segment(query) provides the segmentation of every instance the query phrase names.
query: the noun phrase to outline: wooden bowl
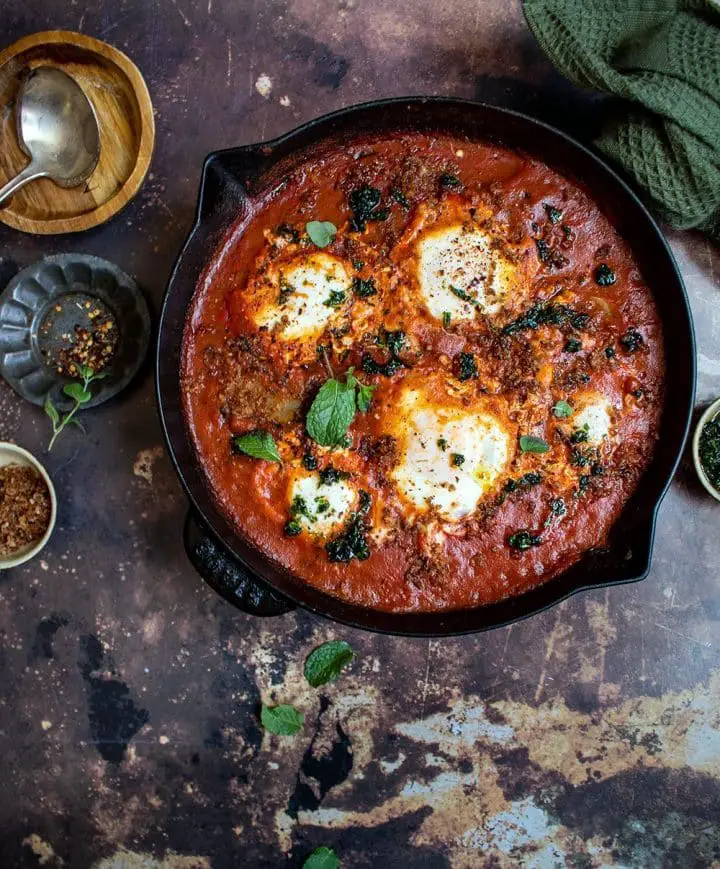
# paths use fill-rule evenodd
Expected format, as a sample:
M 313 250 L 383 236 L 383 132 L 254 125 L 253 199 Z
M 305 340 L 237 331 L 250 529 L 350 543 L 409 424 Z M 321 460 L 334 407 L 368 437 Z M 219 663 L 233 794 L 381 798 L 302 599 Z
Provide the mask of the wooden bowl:
M 33 234 L 51 234 L 77 232 L 100 225 L 118 213 L 136 195 L 146 176 L 153 152 L 155 133 L 152 103 L 143 77 L 126 55 L 108 44 L 82 34 L 66 31 L 47 31 L 26 36 L 0 53 L 0 184 L 4 184 L 28 163 L 28 158 L 19 145 L 16 127 L 15 101 L 22 82 L 28 71 L 41 66 L 59 67 L 75 79 L 93 104 L 100 127 L 101 150 L 98 166 L 85 184 L 75 188 L 63 189 L 48 179 L 35 180 L 15 194 L 4 208 L 0 208 L 0 221 L 16 229 Z

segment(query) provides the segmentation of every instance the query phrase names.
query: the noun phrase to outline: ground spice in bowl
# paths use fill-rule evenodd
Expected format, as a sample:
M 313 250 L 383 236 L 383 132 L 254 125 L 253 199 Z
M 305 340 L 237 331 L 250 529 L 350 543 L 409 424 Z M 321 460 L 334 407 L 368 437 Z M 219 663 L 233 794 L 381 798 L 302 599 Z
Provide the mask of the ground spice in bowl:
M 40 539 L 47 529 L 51 518 L 51 497 L 44 479 L 33 467 L 12 463 L 0 467 L 0 558 L 7 558 L 26 546 Z

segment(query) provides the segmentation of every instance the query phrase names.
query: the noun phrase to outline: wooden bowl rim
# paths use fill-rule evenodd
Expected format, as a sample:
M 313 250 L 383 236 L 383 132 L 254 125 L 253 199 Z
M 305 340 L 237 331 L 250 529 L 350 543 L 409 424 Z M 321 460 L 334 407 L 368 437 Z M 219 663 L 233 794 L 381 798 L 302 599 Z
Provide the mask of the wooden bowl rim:
M 151 163 L 155 140 L 155 124 L 151 97 L 146 83 L 138 68 L 128 56 L 112 45 L 78 32 L 61 30 L 51 30 L 31 34 L 22 38 L 0 52 L 0 69 L 14 58 L 33 48 L 44 45 L 71 45 L 95 54 L 111 62 L 123 72 L 132 86 L 139 107 L 140 123 L 137 157 L 133 170 L 123 185 L 115 194 L 92 210 L 83 214 L 67 217 L 50 218 L 41 220 L 23 216 L 6 209 L 0 209 L 0 222 L 18 230 L 34 234 L 52 234 L 78 232 L 101 225 L 113 217 L 127 205 L 137 193 L 145 179 Z

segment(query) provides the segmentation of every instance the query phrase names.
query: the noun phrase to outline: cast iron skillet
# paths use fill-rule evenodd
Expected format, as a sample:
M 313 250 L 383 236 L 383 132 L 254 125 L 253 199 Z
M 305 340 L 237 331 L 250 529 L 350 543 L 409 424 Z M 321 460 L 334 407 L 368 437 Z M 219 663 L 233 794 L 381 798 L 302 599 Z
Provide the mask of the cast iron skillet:
M 578 591 L 643 579 L 649 571 L 657 510 L 677 466 L 686 438 L 694 402 L 695 356 L 693 327 L 687 296 L 674 259 L 654 220 L 628 186 L 595 155 L 560 131 L 529 117 L 506 109 L 462 100 L 410 98 L 373 102 L 335 112 L 311 122 L 274 141 L 211 153 L 205 160 L 195 224 L 174 268 L 163 304 L 157 350 L 157 392 L 160 415 L 171 458 L 192 505 L 185 531 L 185 544 L 190 559 L 203 578 L 221 595 L 245 612 L 263 616 L 283 614 L 299 604 L 329 618 L 363 628 L 401 635 L 443 636 L 485 630 L 537 613 Z M 631 246 L 655 297 L 663 321 L 667 365 L 665 411 L 662 418 L 660 438 L 651 464 L 615 525 L 606 548 L 589 552 L 566 573 L 518 597 L 475 609 L 433 614 L 390 614 L 364 608 L 335 599 L 299 581 L 236 534 L 212 500 L 187 433 L 183 416 L 180 380 L 181 349 L 186 312 L 202 272 L 228 229 L 266 187 L 314 145 L 363 133 L 391 133 L 395 131 L 442 131 L 491 141 L 530 153 L 583 185 Z

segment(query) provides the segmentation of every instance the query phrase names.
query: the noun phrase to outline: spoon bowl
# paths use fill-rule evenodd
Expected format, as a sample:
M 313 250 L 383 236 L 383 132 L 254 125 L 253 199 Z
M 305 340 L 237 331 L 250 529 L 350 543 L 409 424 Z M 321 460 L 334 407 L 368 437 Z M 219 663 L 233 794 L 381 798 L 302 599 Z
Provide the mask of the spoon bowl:
M 0 204 L 30 181 L 43 177 L 49 178 L 61 187 L 69 188 L 78 186 L 87 180 L 97 166 L 100 152 L 99 126 L 91 103 L 74 79 L 57 68 L 41 67 L 32 72 L 25 82 L 19 95 L 17 120 L 18 138 L 23 151 L 30 157 L 30 163 L 13 179 L 0 190 Z

